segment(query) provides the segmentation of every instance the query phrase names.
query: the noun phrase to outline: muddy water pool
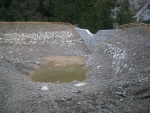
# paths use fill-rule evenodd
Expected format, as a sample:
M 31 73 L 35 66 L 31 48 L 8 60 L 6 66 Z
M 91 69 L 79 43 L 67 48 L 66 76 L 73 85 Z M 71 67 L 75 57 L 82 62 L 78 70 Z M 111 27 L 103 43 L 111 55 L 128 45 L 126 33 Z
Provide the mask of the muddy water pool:
M 74 64 L 75 65 L 63 66 L 64 67 L 60 66 L 52 66 L 51 64 L 47 64 L 47 65 L 42 66 L 37 70 L 33 73 L 32 78 L 31 76 L 32 81 L 37 82 L 46 82 L 46 83 L 50 82 L 55 83 L 55 82 L 66 83 L 74 81 L 72 80 L 83 81 L 86 77 L 87 69 L 80 65 Z

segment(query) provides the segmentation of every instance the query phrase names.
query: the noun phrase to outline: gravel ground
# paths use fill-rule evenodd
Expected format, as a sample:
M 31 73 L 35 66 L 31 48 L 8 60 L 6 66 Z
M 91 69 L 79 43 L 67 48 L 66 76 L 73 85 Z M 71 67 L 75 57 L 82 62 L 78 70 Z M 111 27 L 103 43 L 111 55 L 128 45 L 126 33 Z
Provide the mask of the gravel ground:
M 150 30 L 138 28 L 127 28 L 116 34 L 111 38 L 103 43 L 103 47 L 98 49 L 92 54 L 90 54 L 81 39 L 70 26 L 56 24 L 8 24 L 0 23 L 0 94 L 0 112 L 3 113 L 70 113 L 124 113 L 146 113 L 150 112 L 150 37 Z M 49 56 L 81 56 L 85 57 L 85 65 L 89 67 L 88 77 L 84 82 L 83 80 L 84 85 L 79 87 L 80 86 L 75 85 L 81 82 L 75 81 L 68 83 L 59 84 L 57 83 L 44 83 L 32 82 L 28 79 L 29 71 L 34 70 L 35 65 L 42 65 L 42 58 Z M 41 90 L 42 86 L 46 86 L 49 90 Z

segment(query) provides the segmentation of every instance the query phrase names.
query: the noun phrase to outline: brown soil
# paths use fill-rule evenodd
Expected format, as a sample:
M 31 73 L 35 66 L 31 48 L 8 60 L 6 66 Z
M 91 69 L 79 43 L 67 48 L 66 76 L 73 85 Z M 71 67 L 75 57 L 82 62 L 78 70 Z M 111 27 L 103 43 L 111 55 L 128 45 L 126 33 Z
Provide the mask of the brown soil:
M 52 56 L 48 57 L 42 59 L 45 60 L 42 62 L 46 63 L 51 62 L 55 62 L 54 66 L 55 65 L 59 65 L 60 63 L 61 66 L 65 65 L 78 64 L 83 64 L 84 62 L 84 57 L 80 56 Z

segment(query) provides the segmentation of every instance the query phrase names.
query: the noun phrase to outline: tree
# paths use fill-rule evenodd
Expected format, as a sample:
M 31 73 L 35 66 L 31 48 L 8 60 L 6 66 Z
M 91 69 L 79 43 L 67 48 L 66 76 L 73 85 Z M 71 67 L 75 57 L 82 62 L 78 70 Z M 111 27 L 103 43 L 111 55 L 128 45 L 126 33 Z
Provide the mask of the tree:
M 130 2 L 126 1 L 122 3 L 119 11 L 117 11 L 117 15 L 116 22 L 118 22 L 120 24 L 125 24 L 129 23 L 133 21 L 133 17 L 132 19 L 133 15 L 133 14 L 131 10 L 130 11 L 129 3 Z
M 80 27 L 89 29 L 89 30 L 94 33 L 98 31 L 96 30 L 103 29 L 107 29 L 112 28 L 112 23 L 113 23 L 111 15 L 111 10 L 114 6 L 113 7 L 113 2 L 110 0 L 62 0 L 64 1 L 56 0 L 0 0 L 0 20 L 3 21 L 50 21 L 69 22 L 73 24 L 79 24 Z
M 45 6 L 43 0 L 39 0 L 39 2 L 38 11 L 40 11 L 44 16 L 45 10 Z
M 6 9 L 4 7 L 0 9 L 0 20 L 4 20 L 4 17 L 6 13 Z
M 12 0 L 3 0 L 3 4 L 5 8 L 8 8 L 10 5 Z
M 112 20 L 111 13 L 111 9 L 114 7 L 113 2 L 112 2 L 109 0 L 89 0 L 87 4 L 87 0 L 82 0 L 82 2 L 80 2 L 79 9 L 80 13 L 78 14 L 80 14 L 78 18 L 80 21 L 80 23 L 79 23 L 81 27 L 89 29 L 91 32 L 95 33 L 98 31 L 96 30 L 103 29 L 108 29 L 112 28 L 113 21 Z
M 25 21 L 30 21 L 32 13 L 32 12 L 27 10 L 23 15 Z

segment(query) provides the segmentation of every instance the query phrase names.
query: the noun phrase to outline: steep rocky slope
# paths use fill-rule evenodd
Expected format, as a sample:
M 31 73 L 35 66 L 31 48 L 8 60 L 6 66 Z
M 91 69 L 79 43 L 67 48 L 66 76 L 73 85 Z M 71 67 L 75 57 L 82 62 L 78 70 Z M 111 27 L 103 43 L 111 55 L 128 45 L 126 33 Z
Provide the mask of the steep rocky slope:
M 130 4 L 130 7 L 134 14 L 135 14 L 134 17 L 136 20 L 137 21 L 145 21 L 150 20 L 150 1 L 148 0 L 128 0 Z M 126 0 L 118 0 L 119 4 L 120 3 L 124 1 Z

